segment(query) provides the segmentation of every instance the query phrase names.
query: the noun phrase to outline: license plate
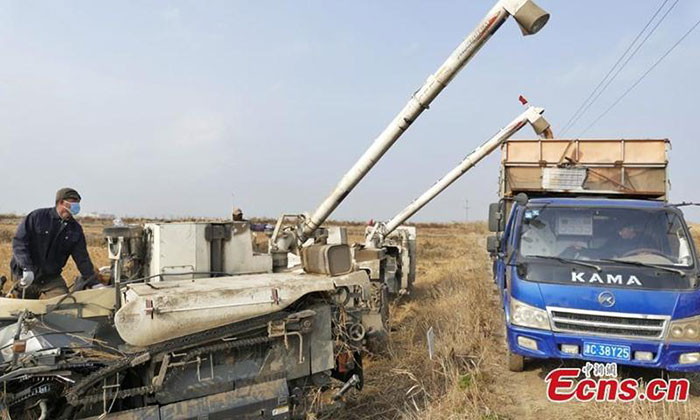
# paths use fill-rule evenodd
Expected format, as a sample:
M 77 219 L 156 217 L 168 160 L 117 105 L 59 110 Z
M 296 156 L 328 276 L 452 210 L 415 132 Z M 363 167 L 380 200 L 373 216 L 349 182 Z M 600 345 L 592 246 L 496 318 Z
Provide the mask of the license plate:
M 631 351 L 629 346 L 584 342 L 583 351 L 583 356 L 588 356 L 601 357 L 620 360 L 630 360 Z

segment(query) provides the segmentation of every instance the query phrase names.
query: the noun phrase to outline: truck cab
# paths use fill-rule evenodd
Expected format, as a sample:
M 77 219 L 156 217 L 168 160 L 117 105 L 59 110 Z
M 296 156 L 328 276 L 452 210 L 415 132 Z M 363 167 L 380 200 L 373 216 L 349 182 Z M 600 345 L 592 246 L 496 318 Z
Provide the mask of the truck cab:
M 492 208 L 489 226 L 499 233 L 489 239 L 489 248 L 494 258 L 494 280 L 498 288 L 505 317 L 509 369 L 522 371 L 526 358 L 579 359 L 589 361 L 609 362 L 678 371 L 700 371 L 700 296 L 697 254 L 681 209 L 665 202 L 666 191 L 636 184 L 637 198 L 632 193 L 630 179 L 624 180 L 625 161 L 616 161 L 606 182 L 618 185 L 618 192 L 593 185 L 595 162 L 583 164 L 579 161 L 568 168 L 586 172 L 578 185 L 568 185 L 565 191 L 540 183 L 538 192 L 531 184 L 529 194 L 508 189 L 515 184 L 501 185 L 504 199 Z M 665 165 L 654 168 L 650 160 L 644 175 L 649 184 L 665 185 Z M 501 182 L 522 178 L 516 169 L 521 167 L 504 155 Z M 548 161 L 540 160 L 538 170 L 545 171 Z M 651 143 L 639 143 L 648 149 Z M 508 218 L 502 217 L 508 208 Z

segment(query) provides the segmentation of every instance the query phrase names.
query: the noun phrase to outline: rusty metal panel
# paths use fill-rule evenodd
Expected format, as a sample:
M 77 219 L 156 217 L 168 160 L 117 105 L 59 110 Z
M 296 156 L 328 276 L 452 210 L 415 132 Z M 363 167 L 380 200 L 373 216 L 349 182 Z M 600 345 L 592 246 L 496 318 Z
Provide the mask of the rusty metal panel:
M 604 167 L 602 168 L 588 168 L 588 175 L 584 187 L 586 189 L 596 191 L 614 191 L 619 188 L 623 188 L 624 185 L 619 168 Z
M 578 151 L 575 161 L 581 164 L 614 164 L 617 162 L 623 162 L 623 157 L 622 148 L 620 142 L 615 140 L 602 140 L 598 141 L 577 141 Z
M 626 175 L 625 184 L 636 191 L 645 191 L 655 192 L 664 191 L 666 186 L 665 183 L 665 176 L 659 172 L 665 171 L 664 169 L 650 168 L 627 168 L 625 175 Z
M 516 168 L 506 168 L 504 177 L 505 185 L 505 192 L 518 191 L 535 191 L 541 189 L 542 172 L 540 167 L 518 167 Z M 506 195 L 512 195 L 507 193 Z
M 188 400 L 160 407 L 161 420 L 223 418 L 287 419 L 290 413 L 289 406 L 289 395 L 286 380 L 282 379 L 247 386 L 231 391 Z
M 312 334 L 310 334 L 310 342 L 309 351 L 311 358 L 311 374 L 318 373 L 335 368 L 335 359 L 332 332 L 331 311 L 329 306 L 314 308 L 316 314 L 314 321 Z
M 573 158 L 576 150 L 573 143 L 569 141 L 558 141 L 554 140 L 546 143 L 546 147 L 542 147 L 540 161 L 556 162 L 560 160 L 564 155 Z M 543 143 L 537 142 L 532 146 L 539 147 L 540 145 L 545 146 Z
M 666 146 L 665 142 L 659 141 L 633 141 L 627 140 L 624 144 L 625 162 L 642 164 L 655 162 L 656 163 L 665 163 L 667 158 L 666 153 Z
M 539 151 L 536 147 L 536 141 L 508 141 L 503 146 L 506 153 L 504 153 L 505 161 L 510 162 L 538 162 L 540 159 L 540 155 Z
M 501 194 L 505 197 L 510 197 L 520 192 L 533 193 L 599 194 L 598 195 L 665 199 L 667 194 L 667 139 L 580 139 L 564 140 L 538 139 L 536 140 L 510 140 L 502 146 Z M 584 170 L 585 180 L 580 182 Z M 573 181 L 566 184 L 567 179 Z M 577 183 L 573 183 L 574 177 Z
M 551 165 L 566 161 L 563 157 L 569 157 L 573 162 L 593 164 L 613 164 L 617 162 L 628 164 L 667 165 L 667 160 L 666 148 L 669 143 L 668 139 L 573 139 L 569 140 L 547 139 L 537 139 L 535 140 L 510 140 L 504 143 L 502 160 L 504 164 L 530 164 L 537 165 L 544 164 Z

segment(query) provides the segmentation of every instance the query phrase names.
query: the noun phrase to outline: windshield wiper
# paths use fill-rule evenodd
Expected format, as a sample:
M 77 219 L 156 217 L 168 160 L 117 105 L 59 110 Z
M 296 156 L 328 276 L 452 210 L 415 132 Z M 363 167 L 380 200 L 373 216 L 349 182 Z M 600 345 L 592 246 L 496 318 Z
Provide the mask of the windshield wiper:
M 653 264 L 636 261 L 632 261 L 617 259 L 601 259 L 596 261 L 618 263 L 638 266 L 643 267 L 649 267 L 676 273 L 680 275 L 681 277 L 685 277 L 685 272 L 679 269 L 674 268 L 670 267 Z
M 555 260 L 556 261 L 567 264 L 573 264 L 587 267 L 592 268 L 599 272 L 601 271 L 601 267 L 597 265 L 590 263 L 574 259 L 570 259 L 562 257 L 554 256 L 533 255 L 525 257 L 530 257 Z

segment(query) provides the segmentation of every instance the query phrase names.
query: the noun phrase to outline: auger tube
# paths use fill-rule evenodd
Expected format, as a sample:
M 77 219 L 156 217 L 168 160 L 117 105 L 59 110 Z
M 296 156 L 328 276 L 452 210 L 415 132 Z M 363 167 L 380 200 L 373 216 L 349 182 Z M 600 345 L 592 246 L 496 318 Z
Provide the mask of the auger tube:
M 542 10 L 531 0 L 499 0 L 486 16 L 458 47 L 450 55 L 435 73 L 429 76 L 426 82 L 410 99 L 404 107 L 374 141 L 369 148 L 343 177 L 332 192 L 304 222 L 302 231 L 299 235 L 299 244 L 304 243 L 327 218 L 385 153 L 429 105 L 500 27 L 509 16 L 513 15 L 524 35 L 534 34 L 544 26 L 549 18 L 549 14 Z
M 478 147 L 461 161 L 459 165 L 453 169 L 404 209 L 391 219 L 379 233 L 386 237 L 460 177 L 522 128 L 529 123 L 538 135 L 544 134 L 550 137 L 550 126 L 542 116 L 544 109 L 530 106 L 522 113 L 490 139 Z

